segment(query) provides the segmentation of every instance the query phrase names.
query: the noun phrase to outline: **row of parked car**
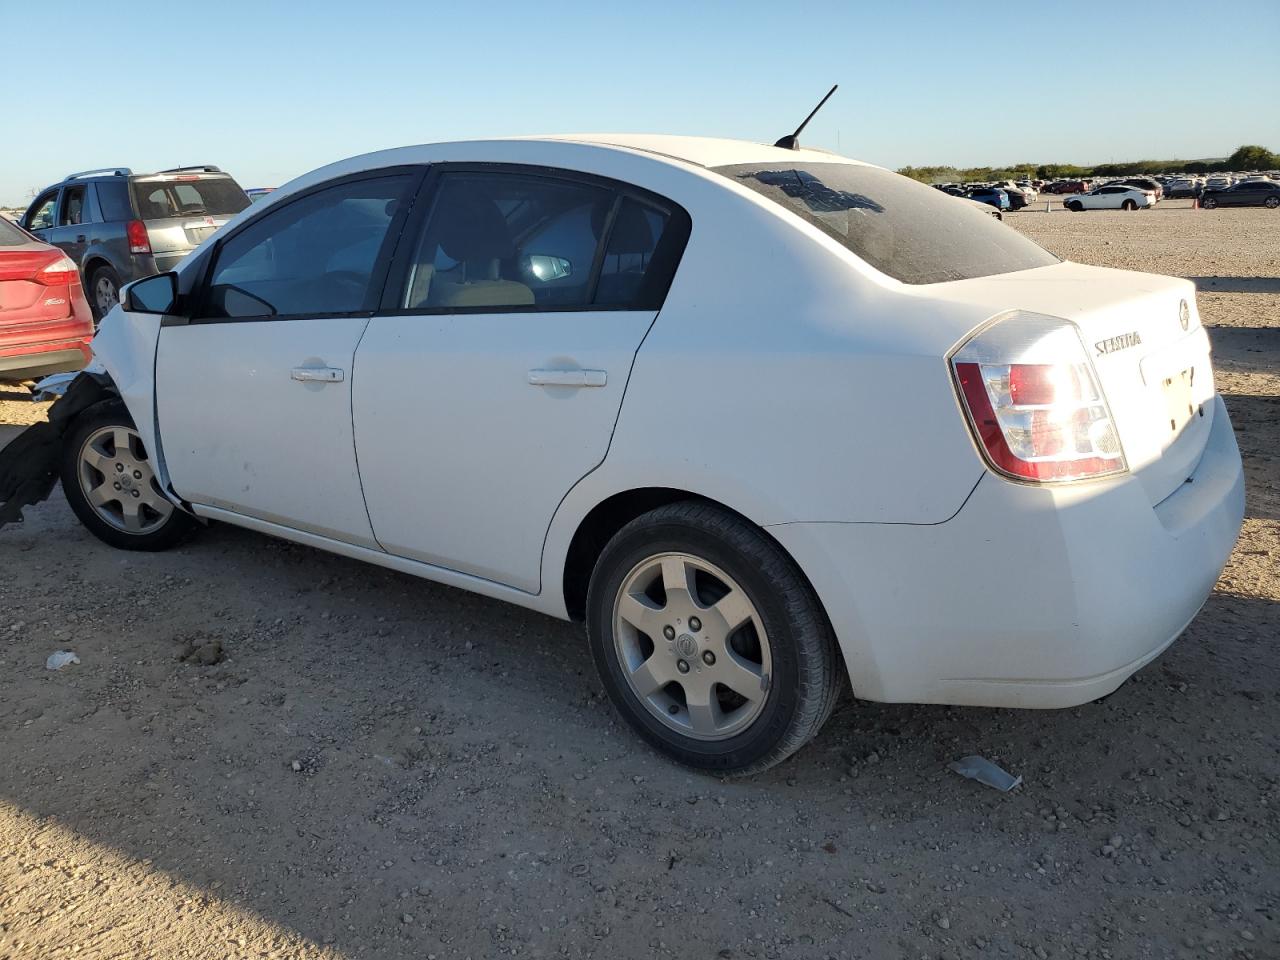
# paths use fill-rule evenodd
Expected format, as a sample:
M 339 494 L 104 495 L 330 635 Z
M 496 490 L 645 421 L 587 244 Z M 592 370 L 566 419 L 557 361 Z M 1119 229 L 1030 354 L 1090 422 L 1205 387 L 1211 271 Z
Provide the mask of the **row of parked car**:
M 0 382 L 23 382 L 49 374 L 80 369 L 90 358 L 88 346 L 97 322 L 118 302 L 120 288 L 130 281 L 168 271 L 230 217 L 270 193 L 273 188 L 242 189 L 235 179 L 214 165 L 198 165 L 139 174 L 124 166 L 76 172 L 42 191 L 14 223 L 0 216 Z
M 935 184 L 936 188 L 952 195 L 963 197 L 987 204 L 999 211 L 1021 209 L 1038 198 L 1040 192 L 1064 195 L 1063 208 L 1075 212 L 1102 209 L 1136 210 L 1152 208 L 1163 198 L 1197 198 L 1203 208 L 1211 209 L 1221 206 L 1263 206 L 1273 209 L 1280 208 L 1280 174 L 1225 174 L 1207 178 L 1134 177 L 1098 183 L 1092 180 L 1030 181 L 966 184 Z

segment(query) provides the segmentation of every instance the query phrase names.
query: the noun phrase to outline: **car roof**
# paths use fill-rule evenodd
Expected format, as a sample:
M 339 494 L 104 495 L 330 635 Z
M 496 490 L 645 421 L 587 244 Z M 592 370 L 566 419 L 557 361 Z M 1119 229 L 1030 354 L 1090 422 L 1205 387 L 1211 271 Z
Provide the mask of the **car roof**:
M 642 151 L 710 168 L 727 165 L 788 161 L 855 163 L 859 162 L 820 149 L 808 148 L 789 150 L 771 145 L 736 139 L 660 134 L 582 133 L 541 135 L 501 139 L 571 142 Z

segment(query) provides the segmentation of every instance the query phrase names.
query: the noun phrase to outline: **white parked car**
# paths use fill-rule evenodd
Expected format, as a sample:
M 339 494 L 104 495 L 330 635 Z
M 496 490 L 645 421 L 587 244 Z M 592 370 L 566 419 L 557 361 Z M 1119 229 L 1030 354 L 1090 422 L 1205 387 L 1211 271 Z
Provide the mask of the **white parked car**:
M 846 684 L 864 700 L 1064 708 L 1106 695 L 1172 643 L 1201 607 L 1231 551 L 1244 514 L 1241 463 L 1189 281 L 1065 263 L 976 208 L 885 170 L 821 152 L 719 140 L 649 136 L 579 136 L 426 145 L 363 155 L 306 174 L 240 214 L 171 273 L 130 284 L 93 343 L 97 362 L 53 408 L 64 489 L 77 515 L 102 541 L 132 550 L 172 547 L 205 520 L 221 520 L 585 623 L 591 654 L 620 714 L 651 744 L 692 766 L 729 773 L 764 769 L 814 737 Z
M 1089 192 L 1073 196 L 1063 203 L 1066 208 L 1075 212 L 1090 210 L 1112 209 L 1131 210 L 1145 209 L 1156 205 L 1155 191 L 1145 190 L 1137 187 L 1121 184 L 1112 184 L 1099 187 Z

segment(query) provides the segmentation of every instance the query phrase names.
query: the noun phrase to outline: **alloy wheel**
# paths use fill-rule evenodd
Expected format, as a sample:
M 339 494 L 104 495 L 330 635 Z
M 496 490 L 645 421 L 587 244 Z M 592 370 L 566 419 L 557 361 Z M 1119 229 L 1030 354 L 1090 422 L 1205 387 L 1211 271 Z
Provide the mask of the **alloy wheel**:
M 757 609 L 742 587 L 722 569 L 692 554 L 672 552 L 655 555 L 640 562 L 624 577 L 613 607 L 613 636 L 616 656 L 630 689 L 653 717 L 679 734 L 701 740 L 722 740 L 745 731 L 763 710 L 769 695 L 772 661 L 769 640 Z
M 95 513 L 111 526 L 131 534 L 145 534 L 163 525 L 174 512 L 174 505 L 162 493 L 138 434 L 132 429 L 122 426 L 105 426 L 90 434 L 81 447 L 77 472 L 82 492 Z

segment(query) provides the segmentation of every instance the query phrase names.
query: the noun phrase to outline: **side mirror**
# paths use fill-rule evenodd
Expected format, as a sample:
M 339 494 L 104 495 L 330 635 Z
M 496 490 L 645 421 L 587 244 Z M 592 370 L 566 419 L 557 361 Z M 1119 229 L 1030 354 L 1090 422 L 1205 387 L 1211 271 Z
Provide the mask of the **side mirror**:
M 557 256 L 533 254 L 526 257 L 526 269 L 537 281 L 548 282 L 564 278 L 572 275 L 572 263 L 567 259 Z
M 129 285 L 125 290 L 124 309 L 129 312 L 164 315 L 172 312 L 178 297 L 177 273 L 168 272 L 137 281 Z

